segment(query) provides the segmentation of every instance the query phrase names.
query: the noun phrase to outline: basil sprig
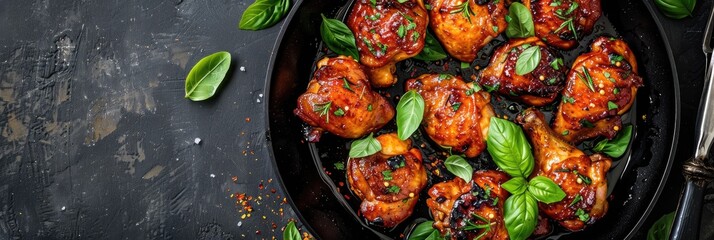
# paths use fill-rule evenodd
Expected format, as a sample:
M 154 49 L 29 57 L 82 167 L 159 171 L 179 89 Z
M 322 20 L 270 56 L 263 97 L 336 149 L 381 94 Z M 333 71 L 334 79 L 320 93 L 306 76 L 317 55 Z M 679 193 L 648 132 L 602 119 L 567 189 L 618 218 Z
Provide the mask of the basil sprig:
M 396 118 L 397 128 L 397 135 L 402 140 L 408 139 L 418 128 L 422 121 L 425 107 L 425 102 L 421 95 L 415 90 L 410 90 L 402 96 L 396 108 L 397 114 Z
M 356 140 L 351 143 L 349 154 L 349 158 L 359 158 L 369 156 L 374 154 L 382 150 L 382 147 L 380 143 L 377 139 L 373 137 L 373 133 L 370 133 L 370 135 L 362 139 Z
M 447 170 L 456 176 L 461 178 L 467 182 L 471 181 L 473 173 L 473 169 L 471 165 L 462 157 L 458 155 L 453 155 L 445 159 L 444 164 Z
M 497 166 L 513 178 L 500 186 L 512 194 L 504 204 L 504 217 L 507 230 L 511 240 L 523 240 L 528 238 L 534 230 L 537 224 L 538 208 L 537 202 L 552 203 L 561 201 L 567 196 L 557 184 L 547 177 L 537 176 L 529 181 L 525 180 L 532 172 L 535 164 L 530 145 L 527 141 L 522 129 L 517 125 L 507 120 L 492 117 L 490 123 L 487 144 L 487 149 Z
M 348 27 L 342 22 L 338 20 L 326 18 L 324 15 L 321 15 L 323 20 L 320 27 L 321 37 L 329 49 L 338 54 L 350 56 L 359 62 L 359 53 L 357 49 L 354 35 Z
M 302 239 L 300 235 L 300 233 L 295 224 L 295 222 L 291 221 L 286 225 L 284 232 L 283 233 L 283 240 L 300 240 Z
M 601 152 L 606 154 L 612 157 L 617 158 L 621 157 L 627 149 L 631 138 L 633 129 L 632 125 L 628 125 L 620 132 L 619 132 L 617 136 L 611 140 L 604 139 L 597 143 L 593 149 L 593 151 L 597 152 Z
M 201 59 L 200 61 L 193 66 L 185 80 L 185 98 L 195 101 L 200 101 L 205 100 L 213 96 L 224 79 L 230 67 L 231 58 L 231 54 L 227 52 L 217 52 Z
M 534 25 L 531 13 L 523 4 L 518 2 L 515 2 L 510 5 L 508 14 L 506 18 L 508 25 L 506 29 L 506 35 L 510 38 L 525 38 L 530 37 L 535 35 L 534 29 Z
M 524 75 L 529 73 L 536 69 L 536 68 L 540 62 L 541 58 L 541 54 L 540 47 L 536 45 L 532 45 L 523 50 L 520 54 L 516 62 L 516 75 Z
M 681 19 L 688 16 L 691 16 L 693 11 L 696 4 L 696 0 L 654 0 L 656 5 L 662 12 L 665 16 L 676 19 Z
M 246 9 L 242 16 L 239 24 L 239 28 L 245 30 L 261 30 L 273 26 L 278 22 L 286 15 L 290 8 L 290 0 L 257 0 Z
M 445 51 L 436 38 L 427 30 L 425 38 L 425 43 L 424 47 L 420 53 L 413 58 L 418 60 L 427 61 L 436 61 L 444 59 L 448 56 Z
M 675 216 L 675 211 L 664 215 L 656 221 L 648 231 L 647 240 L 668 240 L 670 235 L 673 221 Z

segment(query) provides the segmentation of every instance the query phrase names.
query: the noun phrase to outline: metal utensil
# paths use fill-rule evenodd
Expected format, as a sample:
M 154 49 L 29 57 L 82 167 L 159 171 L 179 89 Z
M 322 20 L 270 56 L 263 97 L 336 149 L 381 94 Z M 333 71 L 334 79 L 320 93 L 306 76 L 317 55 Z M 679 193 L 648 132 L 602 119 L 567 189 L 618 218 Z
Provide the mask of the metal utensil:
M 707 58 L 707 69 L 705 77 L 704 88 L 703 94 L 700 103 L 698 119 L 695 131 L 696 141 L 696 145 L 694 156 L 685 162 L 683 166 L 683 173 L 686 180 L 685 187 L 681 195 L 670 238 L 673 240 L 683 240 L 698 239 L 702 204 L 704 191 L 704 187 L 714 179 L 714 167 L 707 163 L 711 162 L 710 149 L 714 140 L 714 95 L 714 61 L 712 53 L 712 37 L 714 33 L 714 10 L 712 10 L 705 31 L 705 35 L 703 43 L 703 50 Z

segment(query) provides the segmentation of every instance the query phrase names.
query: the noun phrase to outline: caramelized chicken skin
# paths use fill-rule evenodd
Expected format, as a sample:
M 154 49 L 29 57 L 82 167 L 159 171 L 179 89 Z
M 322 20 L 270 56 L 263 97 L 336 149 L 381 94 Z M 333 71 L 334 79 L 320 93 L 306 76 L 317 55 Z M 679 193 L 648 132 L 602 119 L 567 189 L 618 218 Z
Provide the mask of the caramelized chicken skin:
M 441 146 L 450 148 L 456 152 L 464 153 L 468 157 L 475 157 L 485 149 L 485 143 L 491 117 L 495 115 L 490 102 L 490 95 L 484 91 L 478 91 L 474 88 L 473 83 L 465 83 L 461 77 L 444 74 L 425 74 L 415 79 L 411 79 L 406 82 L 406 90 L 416 90 L 424 99 L 425 103 L 424 120 L 425 130 L 431 139 Z
M 563 100 L 560 104 L 553 127 L 556 132 L 561 133 L 562 138 L 572 143 L 577 143 L 585 139 L 601 136 L 612 139 L 622 127 L 620 116 L 629 110 L 635 99 L 637 88 L 643 85 L 643 80 L 637 73 L 637 63 L 632 52 L 623 40 L 600 37 L 594 41 L 591 47 L 591 52 L 585 53 L 576 58 L 569 73 L 566 87 L 563 92 Z
M 394 132 L 389 134 L 381 135 L 376 138 L 382 146 L 382 150 L 374 155 L 362 158 L 352 158 L 348 160 L 347 177 L 349 185 L 355 195 L 361 199 L 360 212 L 369 222 L 388 228 L 395 226 L 411 215 L 412 211 L 418 200 L 418 195 L 427 182 L 426 170 L 422 165 L 422 155 L 418 149 L 412 148 L 410 139 L 402 142 Z
M 368 68 L 372 85 L 376 87 L 389 87 L 398 81 L 394 73 L 396 69 L 395 63 L 408 58 L 418 55 L 424 47 L 427 26 L 429 21 L 423 0 L 407 0 L 402 3 L 397 0 L 357 0 L 347 21 L 347 25 L 355 35 L 356 43 L 360 56 L 360 62 Z
M 543 106 L 552 102 L 563 88 L 565 77 L 567 71 L 562 62 L 562 56 L 557 52 L 551 50 L 546 44 L 536 37 L 524 39 L 514 39 L 497 49 L 492 56 L 489 65 L 482 71 L 478 82 L 483 86 L 490 86 L 495 89 L 500 94 L 532 106 Z M 533 46 L 538 46 L 540 50 L 541 59 L 536 68 L 531 72 L 524 75 L 520 75 L 516 74 L 516 63 L 521 53 L 526 49 Z
M 431 7 L 429 11 L 430 25 L 435 35 L 440 41 L 447 52 L 455 58 L 463 62 L 471 62 L 476 58 L 477 54 L 482 48 L 506 29 L 507 25 L 505 18 L 508 12 L 505 5 L 505 1 L 479 0 L 426 0 Z
M 334 58 L 325 58 L 319 61 L 313 78 L 308 85 L 307 91 L 298 98 L 297 106 L 293 113 L 315 128 L 308 138 L 312 141 L 318 141 L 322 132 L 326 130 L 338 136 L 346 138 L 357 138 L 382 127 L 392 119 L 395 113 L 394 108 L 380 95 L 372 90 L 362 66 L 350 57 L 341 56 Z
M 559 138 L 560 134 L 552 131 L 545 121 L 542 113 L 532 108 L 524 111 L 517 119 L 524 129 L 533 147 L 536 165 L 534 169 L 533 175 L 544 176 L 551 179 L 562 188 L 567 195 L 562 201 L 550 204 L 539 203 L 539 210 L 567 229 L 574 231 L 583 230 L 587 224 L 591 224 L 604 216 L 608 210 L 607 193 L 608 189 L 606 175 L 611 165 L 611 160 L 603 155 L 597 154 L 588 156 L 578 149 Z
M 577 40 L 582 38 L 585 35 L 590 34 L 596 21 L 600 18 L 602 10 L 601 11 L 600 0 L 526 0 L 522 2 L 531 12 L 533 18 L 536 36 L 542 39 L 550 45 L 562 49 L 570 49 L 577 46 Z
M 510 178 L 503 172 L 492 170 L 482 170 L 473 173 L 473 180 L 468 183 L 458 177 L 448 181 L 435 184 L 428 192 L 430 198 L 426 201 L 434 219 L 434 227 L 440 231 L 442 235 L 450 235 L 452 239 L 474 239 L 485 233 L 480 239 L 508 239 L 508 233 L 505 226 L 503 211 L 503 205 L 509 193 L 500 186 Z M 490 224 L 490 229 L 481 229 L 471 230 L 465 229 L 470 224 L 479 225 Z

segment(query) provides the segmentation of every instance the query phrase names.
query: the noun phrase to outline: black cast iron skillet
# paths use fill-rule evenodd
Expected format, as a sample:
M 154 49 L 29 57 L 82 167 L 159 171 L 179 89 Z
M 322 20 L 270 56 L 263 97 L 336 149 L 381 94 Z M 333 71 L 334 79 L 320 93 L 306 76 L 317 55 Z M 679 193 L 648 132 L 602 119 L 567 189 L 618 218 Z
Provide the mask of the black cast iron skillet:
M 304 91 L 314 69 L 314 62 L 324 56 L 319 30 L 321 19 L 320 14 L 335 18 L 343 17 L 349 5 L 348 1 L 323 0 L 298 0 L 288 16 L 274 51 L 275 55 L 268 71 L 273 71 L 266 84 L 269 94 L 268 114 L 269 144 L 281 181 L 289 194 L 290 202 L 309 231 L 323 239 L 352 239 L 399 238 L 402 233 L 408 231 L 410 225 L 428 216 L 427 209 L 417 207 L 412 217 L 393 229 L 383 229 L 363 223 L 355 211 L 357 202 L 344 185 L 344 171 L 336 170 L 333 163 L 346 160 L 346 141 L 330 135 L 324 135 L 319 145 L 308 143 L 304 140 L 304 124 L 291 113 L 296 105 L 296 99 Z M 602 2 L 604 15 L 594 33 L 581 42 L 581 47 L 565 57 L 572 60 L 579 53 L 585 52 L 594 37 L 605 34 L 621 36 L 630 46 L 636 55 L 645 86 L 639 90 L 635 106 L 626 120 L 636 126 L 636 133 L 626 158 L 616 161 L 608 179 L 613 187 L 608 215 L 582 232 L 569 233 L 556 229 L 556 234 L 549 237 L 563 239 L 628 239 L 637 232 L 655 204 L 669 173 L 676 144 L 679 122 L 679 89 L 670 49 L 662 37 L 658 20 L 651 16 L 652 7 L 648 1 L 615 1 Z M 498 41 L 482 51 L 483 55 L 475 64 L 484 66 Z M 416 62 L 407 61 L 398 65 L 398 69 L 427 68 L 434 70 L 434 66 L 423 66 Z M 475 165 L 486 168 L 492 167 L 482 158 Z M 514 106 L 512 113 L 502 112 L 510 115 L 522 110 L 522 106 Z M 462 74 L 457 66 L 448 70 L 455 74 Z M 389 92 L 402 87 L 398 86 L 386 91 L 394 96 L 399 92 Z M 425 154 L 433 154 L 433 149 L 426 148 Z M 425 194 L 423 190 L 419 200 L 424 202 Z M 409 76 L 399 75 L 402 81 Z M 504 100 L 503 104 L 512 104 Z

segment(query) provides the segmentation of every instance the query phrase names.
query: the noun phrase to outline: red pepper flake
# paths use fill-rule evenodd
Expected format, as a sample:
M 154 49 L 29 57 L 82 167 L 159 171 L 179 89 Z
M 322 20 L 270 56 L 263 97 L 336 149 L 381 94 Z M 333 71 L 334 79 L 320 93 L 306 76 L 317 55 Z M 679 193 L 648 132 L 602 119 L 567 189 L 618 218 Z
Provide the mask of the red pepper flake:
M 238 179 L 238 177 L 236 176 L 232 176 L 232 178 L 231 178 L 233 182 L 233 183 L 237 183 Z
M 258 187 L 261 191 L 262 190 L 264 189 L 264 186 L 262 182 L 261 182 Z
M 276 193 L 276 189 L 272 188 L 270 191 L 272 192 L 270 193 L 274 193 L 272 194 Z
M 350 196 L 348 195 L 344 195 L 344 197 L 346 200 L 350 200 Z
M 344 182 L 340 181 L 339 183 L 338 181 L 338 185 L 341 187 L 345 186 L 344 185 Z
M 277 228 L 277 224 L 273 222 L 271 225 L 272 229 L 276 229 Z
M 269 180 L 268 178 L 268 183 L 272 183 L 273 179 L 271 177 Z
M 251 118 L 247 117 L 246 119 L 245 117 L 245 122 L 249 123 L 251 120 Z
M 260 230 L 256 230 L 255 234 L 256 233 L 258 235 L 262 234 L 261 233 L 261 231 Z

